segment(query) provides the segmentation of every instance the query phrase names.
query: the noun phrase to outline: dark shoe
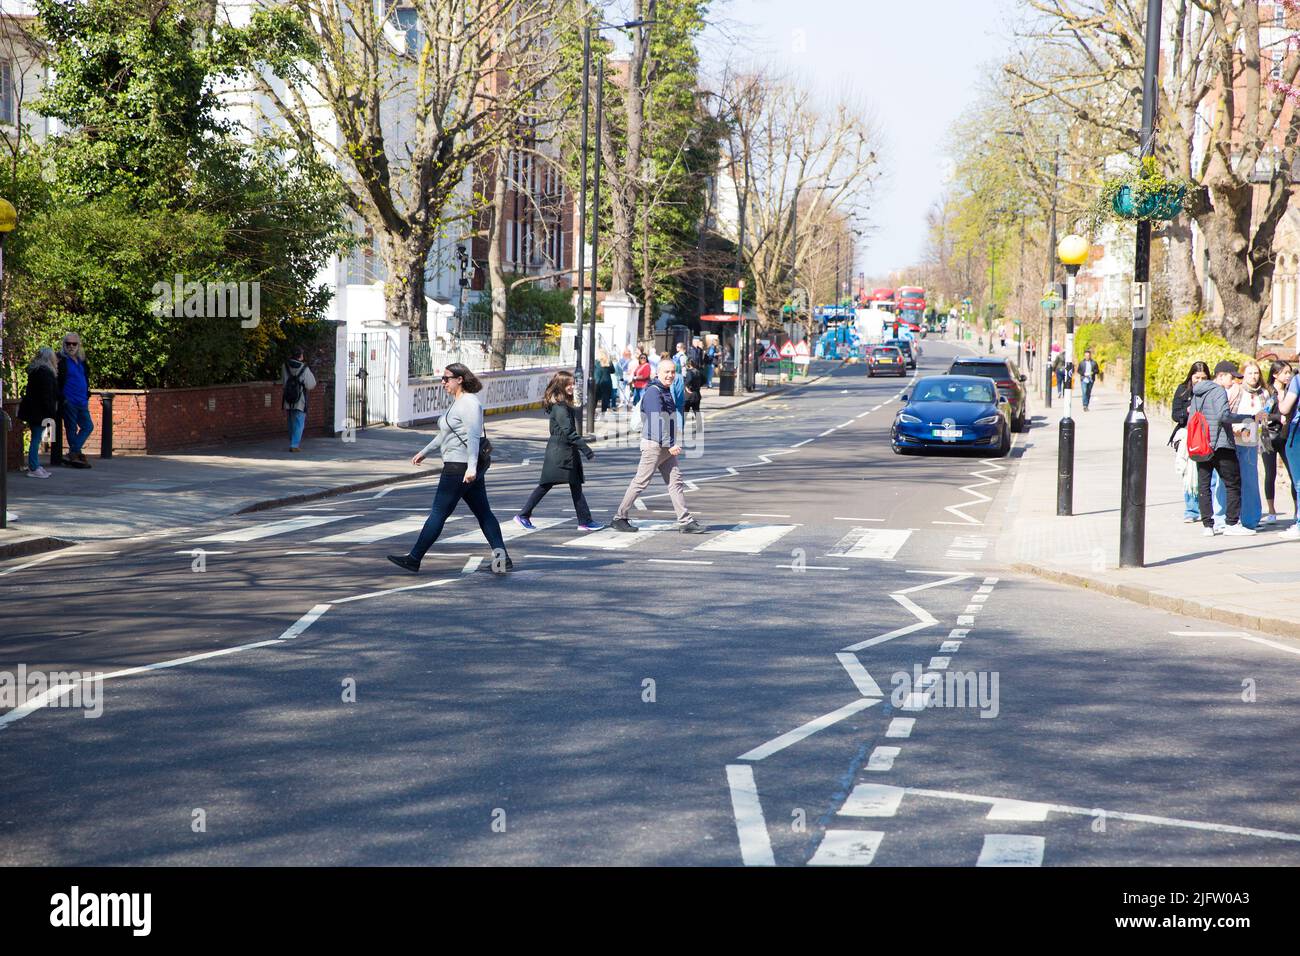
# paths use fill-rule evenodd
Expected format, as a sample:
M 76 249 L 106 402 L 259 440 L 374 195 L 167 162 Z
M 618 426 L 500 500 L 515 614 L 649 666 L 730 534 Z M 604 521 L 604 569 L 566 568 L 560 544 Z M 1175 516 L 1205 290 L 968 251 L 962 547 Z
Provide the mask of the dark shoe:
M 705 533 L 705 528 L 701 525 L 696 520 L 692 519 L 691 521 L 685 524 L 681 525 L 679 529 L 681 533 L 688 534 L 698 534 Z
M 616 518 L 611 522 L 610 527 L 617 531 L 634 533 L 638 530 L 625 518 Z
M 495 561 L 489 562 L 489 568 L 494 574 L 501 575 L 513 571 L 514 567 L 512 559 L 507 556 L 503 568 L 499 568 Z
M 388 560 L 403 569 L 415 573 L 419 572 L 420 563 L 414 560 L 408 555 L 388 555 Z

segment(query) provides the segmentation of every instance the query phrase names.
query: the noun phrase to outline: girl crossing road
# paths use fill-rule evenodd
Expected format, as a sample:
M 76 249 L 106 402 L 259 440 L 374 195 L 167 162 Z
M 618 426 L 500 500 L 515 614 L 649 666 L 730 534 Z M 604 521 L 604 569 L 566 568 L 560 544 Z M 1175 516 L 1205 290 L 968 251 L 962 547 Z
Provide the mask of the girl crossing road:
M 595 456 L 588 443 L 577 433 L 574 404 L 574 375 L 568 371 L 559 371 L 553 377 L 545 390 L 544 405 L 550 418 L 550 434 L 539 484 L 533 491 L 524 506 L 514 519 L 521 527 L 532 530 L 531 514 L 546 494 L 557 484 L 568 484 L 579 523 L 579 529 L 585 531 L 599 531 L 602 526 L 595 522 L 583 493 L 584 474 L 578 452 L 589 461 Z

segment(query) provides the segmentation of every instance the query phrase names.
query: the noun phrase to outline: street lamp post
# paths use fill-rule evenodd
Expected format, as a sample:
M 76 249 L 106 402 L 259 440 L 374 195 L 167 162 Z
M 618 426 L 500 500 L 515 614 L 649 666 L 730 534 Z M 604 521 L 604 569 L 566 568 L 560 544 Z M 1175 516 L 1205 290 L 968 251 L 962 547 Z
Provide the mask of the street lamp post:
M 603 128 L 604 57 L 601 53 L 596 62 L 597 78 L 595 121 L 596 158 L 593 179 L 592 252 L 591 273 L 592 277 L 591 300 L 588 328 L 588 345 L 587 378 L 584 393 L 586 401 L 586 428 L 588 433 L 594 433 L 595 427 L 594 367 L 595 363 L 595 333 L 597 310 L 597 281 L 600 214 L 601 152 L 601 140 Z
M 1089 249 L 1087 240 L 1077 235 L 1068 235 L 1061 240 L 1057 250 L 1058 257 L 1067 270 L 1065 350 L 1063 373 L 1066 378 L 1063 413 L 1059 425 L 1058 448 L 1058 461 L 1057 516 L 1068 516 L 1072 514 L 1072 500 L 1075 424 L 1072 418 L 1072 385 L 1069 381 L 1073 362 L 1075 302 L 1075 280 L 1080 267 L 1086 261 Z
M 1149 320 L 1149 260 L 1151 224 L 1148 219 L 1137 221 L 1134 273 L 1133 323 L 1130 369 L 1130 407 L 1124 423 L 1121 498 L 1120 567 L 1140 567 L 1144 565 L 1145 509 L 1147 453 L 1147 420 L 1143 409 L 1145 381 L 1146 331 Z M 1157 71 L 1159 59 L 1162 0 L 1148 0 L 1147 11 L 1140 158 L 1154 155 L 1154 126 L 1157 101 Z
M 586 189 L 588 170 L 589 84 L 591 53 L 591 24 L 586 23 L 583 30 L 583 66 L 581 100 L 581 110 L 582 122 L 581 135 L 579 216 L 578 237 L 575 244 L 578 256 L 577 299 L 575 349 L 576 356 L 575 381 L 580 388 L 584 382 L 583 371 L 582 340 L 585 295 L 584 286 L 586 271 L 585 255 L 587 198 Z M 593 264 L 592 274 L 593 288 L 595 283 L 595 269 Z M 581 430 L 581 417 L 577 426 Z
M 7 528 L 7 475 L 8 465 L 7 461 L 9 422 L 7 414 L 3 411 L 3 356 L 0 354 L 0 529 Z M 16 227 L 17 213 L 15 208 L 8 200 L 0 199 L 0 289 L 3 285 L 3 260 L 4 242 L 8 234 Z M 4 310 L 0 303 L 0 353 L 3 345 Z
M 1057 244 L 1057 197 L 1059 173 L 1059 137 L 1053 153 L 1053 186 L 1052 190 L 1049 229 L 1049 243 L 1047 249 L 1047 269 L 1049 290 L 1056 290 L 1056 262 L 1055 255 Z M 1044 378 L 1045 390 L 1044 397 L 1045 407 L 1051 408 L 1052 402 L 1052 380 L 1053 311 L 1049 309 L 1047 319 L 1047 337 L 1044 348 L 1040 350 L 1044 358 Z

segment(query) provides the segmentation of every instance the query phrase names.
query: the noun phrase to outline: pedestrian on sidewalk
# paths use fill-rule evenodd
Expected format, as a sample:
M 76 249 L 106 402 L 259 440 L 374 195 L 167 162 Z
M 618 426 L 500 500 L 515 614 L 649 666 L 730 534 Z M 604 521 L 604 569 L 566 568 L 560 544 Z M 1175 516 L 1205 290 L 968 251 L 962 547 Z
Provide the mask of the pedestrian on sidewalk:
M 683 413 L 693 415 L 693 427 L 697 434 L 702 427 L 702 421 L 700 406 L 702 395 L 701 391 L 704 376 L 693 359 L 688 362 L 686 374 L 684 378 L 684 386 L 685 400 Z
M 1295 479 L 1286 458 L 1287 420 L 1280 412 L 1279 407 L 1294 374 L 1292 367 L 1286 361 L 1275 359 L 1270 362 L 1268 377 L 1269 399 L 1267 419 L 1261 431 L 1261 455 L 1264 467 L 1264 496 L 1269 510 L 1262 520 L 1267 523 L 1276 522 L 1278 517 L 1274 503 L 1278 460 L 1280 456 L 1291 483 L 1293 514 L 1297 511 L 1295 492 Z
M 632 403 L 633 407 L 637 407 L 642 400 L 645 390 L 649 385 L 653 374 L 647 353 L 642 352 L 639 356 L 637 365 L 633 374 L 632 383 L 632 390 L 633 394 Z
M 283 388 L 282 405 L 286 413 L 289 433 L 289 452 L 299 452 L 307 415 L 308 392 L 316 387 L 317 382 L 311 370 L 305 362 L 305 353 L 301 347 L 294 347 L 282 371 L 282 384 Z
M 1215 365 L 1213 381 L 1198 382 L 1193 388 L 1193 396 L 1189 405 L 1189 417 L 1198 412 L 1204 415 L 1208 427 L 1213 454 L 1211 458 L 1197 462 L 1199 509 L 1205 537 L 1220 533 L 1214 526 L 1211 481 L 1212 474 L 1217 472 L 1221 483 L 1226 486 L 1226 526 L 1222 533 L 1229 535 L 1252 535 L 1257 532 L 1240 524 L 1242 491 L 1241 479 L 1232 425 L 1248 420 L 1263 421 L 1262 411 L 1255 416 L 1234 414 L 1230 409 L 1228 388 L 1232 386 L 1239 369 L 1235 363 L 1225 360 Z
M 1276 411 L 1286 420 L 1285 441 L 1283 447 L 1284 459 L 1294 483 L 1296 476 L 1300 476 L 1300 421 L 1300 410 L 1296 407 L 1300 399 L 1300 375 L 1292 375 Z M 1296 521 L 1278 537 L 1291 539 L 1300 538 L 1300 513 Z M 1293 494 L 1300 499 L 1300 490 L 1295 489 L 1293 484 Z
M 632 391 L 631 380 L 635 367 L 632 358 L 631 348 L 625 348 L 615 365 L 620 403 L 620 407 L 630 408 L 632 404 Z
M 678 342 L 675 347 L 673 358 L 674 363 L 676 367 L 677 377 L 680 378 L 684 372 L 685 367 L 685 363 L 688 357 L 687 347 L 684 342 Z
M 720 355 L 717 343 L 715 339 L 711 339 L 705 353 L 705 363 L 703 367 L 705 387 L 712 387 L 712 379 L 715 367 L 718 363 Z
M 686 397 L 685 384 L 685 372 L 684 368 L 680 371 L 675 373 L 670 389 L 672 396 L 676 414 L 677 432 L 678 436 L 684 435 L 684 418 Z
M 38 350 L 27 368 L 28 380 L 23 392 L 18 411 L 18 419 L 27 424 L 31 432 L 31 440 L 28 456 L 28 477 L 47 480 L 52 474 L 40 465 L 39 452 L 46 421 L 55 419 L 59 412 L 58 405 L 59 388 L 56 354 L 52 348 L 44 347 Z
M 1256 361 L 1247 361 L 1241 369 L 1242 380 L 1228 389 L 1229 406 L 1232 413 L 1252 415 L 1252 420 L 1232 426 L 1241 478 L 1241 524 L 1248 529 L 1257 529 L 1262 513 L 1258 466 L 1260 421 L 1267 419 L 1266 408 L 1267 391 L 1262 384 L 1262 370 Z M 1221 485 L 1216 497 L 1222 498 L 1224 493 Z
M 514 521 L 526 530 L 535 530 L 530 516 L 544 496 L 557 484 L 568 484 L 579 525 L 579 531 L 599 531 L 602 526 L 595 522 L 582 490 L 585 477 L 579 453 L 589 462 L 594 458 L 594 453 L 585 439 L 578 434 L 576 427 L 574 401 L 574 375 L 567 371 L 558 371 L 552 378 L 545 391 L 543 403 L 549 417 L 549 438 L 540 480 Z
M 485 474 L 490 464 L 491 445 L 485 436 L 483 407 L 476 395 L 483 388 L 480 380 L 462 363 L 450 363 L 444 370 L 441 381 L 453 404 L 440 417 L 438 434 L 410 460 L 417 467 L 435 448 L 441 453 L 443 467 L 429 515 L 411 551 L 404 555 L 388 555 L 388 560 L 408 571 L 418 572 L 423 557 L 439 536 L 447 519 L 462 498 L 475 516 L 482 532 L 492 550 L 491 571 L 500 574 L 513 569 L 513 563 L 507 552 L 499 524 L 490 506 L 485 484 Z
M 671 359 L 663 359 L 658 366 L 658 378 L 649 385 L 641 402 L 643 425 L 640 447 L 641 455 L 637 471 L 615 514 L 611 527 L 618 531 L 634 533 L 637 529 L 628 520 L 628 512 L 648 486 L 655 471 L 659 471 L 665 482 L 677 517 L 679 530 L 683 533 L 701 533 L 705 530 L 690 513 L 685 501 L 684 488 L 678 460 L 681 450 L 676 411 L 671 391 L 676 367 Z
M 1090 398 L 1095 379 L 1100 375 L 1100 369 L 1098 363 L 1093 359 L 1091 349 L 1086 349 L 1083 361 L 1080 363 L 1079 370 L 1082 386 L 1082 406 L 1085 413 L 1089 408 Z
M 94 427 L 89 410 L 89 388 L 90 370 L 79 334 L 70 331 L 64 335 L 58 366 L 58 392 L 62 417 L 69 450 L 65 457 L 65 462 L 73 467 L 91 468 L 82 450 Z
M 1184 496 L 1185 502 L 1184 523 L 1195 523 L 1200 522 L 1198 470 L 1186 455 L 1186 432 L 1193 387 L 1199 382 L 1210 380 L 1210 370 L 1206 362 L 1198 361 L 1192 363 L 1187 377 L 1174 393 L 1172 404 L 1172 415 L 1175 426 L 1167 443 L 1174 448 L 1176 457 L 1175 466 L 1178 473 L 1184 480 Z
M 596 364 L 593 370 L 595 401 L 599 402 L 601 414 L 606 415 L 609 411 L 613 397 L 614 379 L 614 366 L 605 348 L 597 349 Z

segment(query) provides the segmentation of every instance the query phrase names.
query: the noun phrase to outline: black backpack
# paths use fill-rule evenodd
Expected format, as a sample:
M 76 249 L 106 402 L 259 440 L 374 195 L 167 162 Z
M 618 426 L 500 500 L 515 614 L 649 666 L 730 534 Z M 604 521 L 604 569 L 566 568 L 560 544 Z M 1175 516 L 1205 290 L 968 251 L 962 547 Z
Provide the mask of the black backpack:
M 288 376 L 283 393 L 283 401 L 290 409 L 295 408 L 306 392 L 301 375 L 306 366 L 304 364 L 297 374 Z

